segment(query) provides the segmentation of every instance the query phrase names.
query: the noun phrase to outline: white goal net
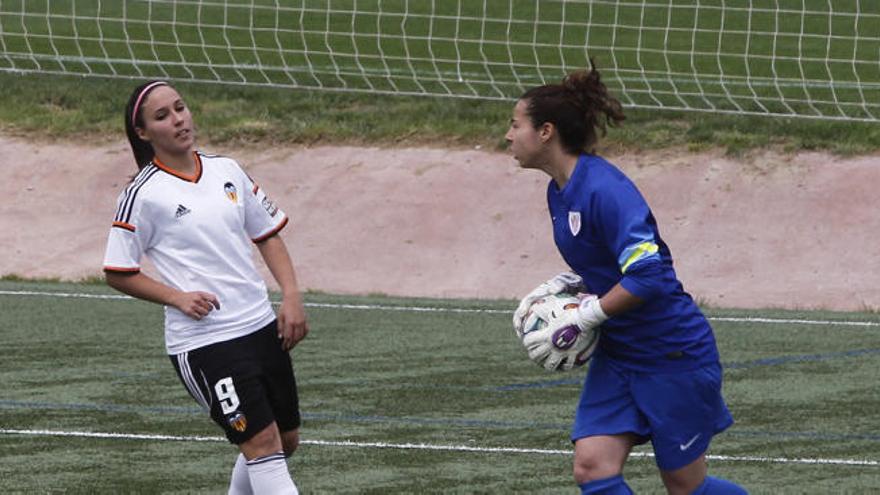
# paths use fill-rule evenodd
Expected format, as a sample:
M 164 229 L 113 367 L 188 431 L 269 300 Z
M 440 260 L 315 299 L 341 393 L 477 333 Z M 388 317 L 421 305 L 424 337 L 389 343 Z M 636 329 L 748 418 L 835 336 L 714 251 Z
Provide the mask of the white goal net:
M 880 117 L 880 2 L 874 0 L 431 0 L 0 0 L 0 71 L 128 78 L 159 78 L 229 84 L 488 99 L 514 99 L 531 86 L 559 80 L 567 72 L 587 66 L 593 56 L 609 87 L 629 107 L 873 121 Z

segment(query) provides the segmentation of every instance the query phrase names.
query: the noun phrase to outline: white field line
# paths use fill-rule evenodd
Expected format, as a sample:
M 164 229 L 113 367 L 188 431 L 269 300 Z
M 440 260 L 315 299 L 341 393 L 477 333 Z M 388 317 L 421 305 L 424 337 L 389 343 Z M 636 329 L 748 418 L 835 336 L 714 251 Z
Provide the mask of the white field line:
M 313 440 L 303 439 L 300 444 L 328 447 L 385 449 L 463 452 L 493 454 L 497 453 L 508 454 L 526 454 L 571 456 L 572 452 L 568 450 L 504 447 L 481 447 L 461 445 L 442 445 L 419 443 L 401 443 L 338 441 Z M 227 442 L 223 436 L 184 436 L 113 433 L 76 431 L 39 430 L 0 429 L 0 434 L 15 435 L 69 437 L 130 440 L 202 442 Z M 717 461 L 792 464 L 857 466 L 875 467 L 880 466 L 880 461 L 863 459 L 797 458 L 751 456 L 706 455 L 707 459 Z M 641 458 L 653 458 L 654 454 L 645 452 L 633 452 L 630 457 Z
M 399 306 L 323 303 L 305 303 L 306 307 L 337 309 L 372 310 L 411 312 L 483 313 L 488 314 L 510 314 L 512 310 L 431 307 L 427 306 Z M 708 317 L 712 321 L 746 323 L 791 324 L 868 327 L 880 327 L 880 322 L 825 320 L 791 319 L 751 317 Z M 0 295 L 72 298 L 122 300 L 135 300 L 131 296 L 117 294 L 97 294 L 27 291 L 14 291 L 0 290 Z

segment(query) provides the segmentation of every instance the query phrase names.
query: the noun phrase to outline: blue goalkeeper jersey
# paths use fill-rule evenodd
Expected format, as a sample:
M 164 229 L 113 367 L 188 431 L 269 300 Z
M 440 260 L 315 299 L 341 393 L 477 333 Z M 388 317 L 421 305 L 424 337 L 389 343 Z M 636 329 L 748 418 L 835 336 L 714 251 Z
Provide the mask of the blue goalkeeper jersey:
M 656 221 L 645 200 L 632 181 L 613 165 L 599 156 L 585 154 L 580 156 L 570 179 L 560 191 L 553 179 L 548 186 L 547 195 L 556 245 L 567 264 L 582 277 L 589 292 L 602 296 L 618 283 L 645 302 L 641 306 L 610 319 L 604 323 L 597 351 L 629 368 L 646 371 L 679 371 L 698 367 L 720 360 L 710 324 L 677 278 L 669 249 L 660 236 Z

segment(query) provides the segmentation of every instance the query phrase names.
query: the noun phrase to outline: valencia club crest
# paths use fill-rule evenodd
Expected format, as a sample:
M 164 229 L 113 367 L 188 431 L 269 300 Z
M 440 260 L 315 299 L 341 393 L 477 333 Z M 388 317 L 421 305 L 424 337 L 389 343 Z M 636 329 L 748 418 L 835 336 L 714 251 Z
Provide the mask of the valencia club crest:
M 237 203 L 237 191 L 235 187 L 231 182 L 224 183 L 224 191 L 226 195 L 233 203 Z
M 234 429 L 239 432 L 244 432 L 247 427 L 247 418 L 241 411 L 236 411 L 227 417 L 228 424 Z

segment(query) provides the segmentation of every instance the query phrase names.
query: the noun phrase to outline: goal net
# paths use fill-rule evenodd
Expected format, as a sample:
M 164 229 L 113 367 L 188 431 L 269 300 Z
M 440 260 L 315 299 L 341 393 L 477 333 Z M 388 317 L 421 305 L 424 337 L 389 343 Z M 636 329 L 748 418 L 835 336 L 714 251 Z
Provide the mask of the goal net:
M 593 56 L 607 84 L 626 106 L 696 111 L 876 121 L 880 115 L 880 2 L 873 0 L 257 0 L 0 0 L 0 71 L 145 79 L 156 78 L 229 84 L 488 99 L 514 99 L 531 86 L 558 81 L 566 72 L 586 67 Z

